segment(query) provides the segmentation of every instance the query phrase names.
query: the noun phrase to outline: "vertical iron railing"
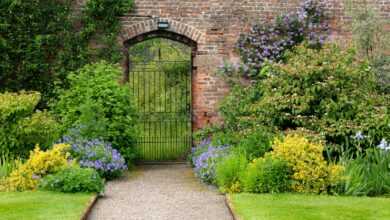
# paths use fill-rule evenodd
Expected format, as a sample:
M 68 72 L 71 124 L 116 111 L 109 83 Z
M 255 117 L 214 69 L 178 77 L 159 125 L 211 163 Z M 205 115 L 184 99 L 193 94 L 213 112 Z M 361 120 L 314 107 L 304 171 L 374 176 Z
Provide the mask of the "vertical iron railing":
M 192 118 L 191 111 L 191 76 L 192 66 L 191 61 L 149 61 L 147 62 L 132 62 L 130 69 L 130 86 L 136 100 L 136 107 L 139 113 L 140 117 L 138 128 L 140 132 L 140 136 L 137 141 L 136 146 L 140 154 L 141 160 L 146 161 L 177 160 L 183 160 L 190 151 L 192 143 L 192 126 L 191 122 Z M 171 72 L 167 72 L 169 68 Z

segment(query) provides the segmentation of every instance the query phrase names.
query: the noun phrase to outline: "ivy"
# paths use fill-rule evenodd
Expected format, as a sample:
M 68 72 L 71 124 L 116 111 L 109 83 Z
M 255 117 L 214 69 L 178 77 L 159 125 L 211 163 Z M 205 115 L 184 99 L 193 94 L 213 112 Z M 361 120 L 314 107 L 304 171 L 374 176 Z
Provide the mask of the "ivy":
M 130 11 L 133 6 L 133 0 L 88 0 L 79 15 L 72 9 L 74 0 L 33 0 L 29 1 L 13 0 L 1 0 L 0 5 L 0 57 L 0 91 L 36 90 L 42 93 L 42 104 L 45 105 L 54 96 L 53 89 L 57 84 L 64 88 L 67 84 L 66 77 L 68 73 L 85 65 L 102 59 L 112 63 L 117 62 L 121 57 L 119 48 L 115 41 L 120 28 L 120 22 L 118 17 Z

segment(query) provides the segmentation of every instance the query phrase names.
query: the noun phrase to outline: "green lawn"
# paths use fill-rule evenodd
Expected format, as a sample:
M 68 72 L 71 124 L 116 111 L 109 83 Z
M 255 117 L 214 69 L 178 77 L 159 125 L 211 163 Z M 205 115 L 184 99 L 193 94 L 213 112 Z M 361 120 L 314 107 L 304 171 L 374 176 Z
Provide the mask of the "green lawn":
M 234 210 L 242 220 L 386 220 L 390 219 L 390 198 L 345 197 L 326 196 L 312 195 L 282 194 L 269 195 L 271 194 L 247 194 L 243 193 L 230 195 L 230 199 Z
M 50 219 L 55 220 L 79 220 L 81 216 L 86 208 L 89 201 L 93 198 L 93 194 L 68 194 L 49 192 L 14 192 L 10 193 L 6 192 L 0 192 L 0 220 L 46 220 Z

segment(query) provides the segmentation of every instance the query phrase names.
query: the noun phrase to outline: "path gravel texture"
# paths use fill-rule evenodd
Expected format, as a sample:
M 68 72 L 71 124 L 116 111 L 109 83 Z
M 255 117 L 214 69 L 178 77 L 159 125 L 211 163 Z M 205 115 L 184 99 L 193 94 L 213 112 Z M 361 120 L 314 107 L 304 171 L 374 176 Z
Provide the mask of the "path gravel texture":
M 89 220 L 175 220 L 231 220 L 233 219 L 225 203 L 224 196 L 218 193 L 216 189 L 202 184 L 194 175 L 190 166 L 183 164 L 176 164 L 172 165 L 147 165 L 139 167 L 124 178 L 107 183 L 105 196 L 99 199 L 89 216 Z

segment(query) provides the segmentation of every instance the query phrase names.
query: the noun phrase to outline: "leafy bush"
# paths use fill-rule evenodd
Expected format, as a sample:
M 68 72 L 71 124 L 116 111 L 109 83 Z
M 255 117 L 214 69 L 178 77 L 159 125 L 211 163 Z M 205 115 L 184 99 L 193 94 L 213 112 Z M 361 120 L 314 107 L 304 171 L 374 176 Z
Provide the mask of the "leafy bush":
M 111 143 L 116 150 L 117 148 L 129 163 L 137 157 L 134 145 L 137 132 L 135 128 L 136 112 L 128 86 L 123 86 L 119 85 L 118 80 L 121 73 L 120 68 L 103 62 L 91 65 L 87 65 L 76 72 L 69 75 L 68 79 L 70 84 L 69 89 L 60 91 L 59 100 L 54 106 L 55 112 L 60 116 L 64 131 L 68 131 L 72 128 L 77 128 L 80 134 L 82 139 L 93 139 L 100 138 Z
M 389 96 L 382 95 L 377 90 L 375 75 L 367 64 L 357 59 L 353 51 L 343 51 L 333 45 L 325 45 L 321 50 L 311 49 L 301 45 L 286 54 L 287 59 L 286 63 L 276 63 L 265 66 L 262 70 L 268 74 L 266 78 L 246 88 L 238 89 L 229 96 L 222 107 L 223 116 L 227 119 L 226 126 L 237 131 L 255 129 L 259 127 L 269 126 L 273 131 L 302 128 L 323 135 L 327 145 L 333 145 L 333 153 L 340 154 L 342 146 L 357 152 L 356 143 L 353 138 L 358 131 L 362 132 L 365 136 L 369 136 L 361 146 L 369 146 L 369 143 L 378 144 L 382 138 L 390 139 L 390 116 L 388 107 L 390 103 Z M 239 103 L 233 100 L 239 100 L 244 95 L 248 96 Z
M 238 43 L 238 47 L 241 57 L 242 62 L 244 62 L 244 66 L 243 71 L 249 76 L 255 78 L 259 76 L 262 66 L 267 60 L 276 61 L 283 59 L 283 53 L 287 50 L 301 43 L 306 40 L 313 46 L 321 46 L 326 38 L 326 33 L 328 29 L 327 19 L 323 5 L 319 1 L 313 0 L 305 0 L 297 12 L 286 14 L 278 17 L 271 23 L 263 23 L 252 26 L 250 33 L 242 35 Z
M 359 196 L 377 196 L 386 194 L 390 194 L 390 153 L 386 150 L 369 149 L 365 155 L 361 155 L 354 159 L 348 159 L 344 161 L 345 165 L 345 178 L 343 186 L 341 189 L 341 193 L 348 195 Z
M 81 167 L 86 168 L 93 168 L 99 173 L 101 177 L 108 179 L 113 179 L 122 175 L 127 168 L 124 158 L 121 155 L 117 150 L 112 148 L 111 144 L 97 139 L 91 140 L 75 140 L 69 137 L 63 137 L 62 141 L 71 145 L 71 155 L 78 160 Z
M 193 149 L 192 156 L 192 163 L 194 166 L 194 171 L 197 176 L 203 181 L 207 183 L 215 183 L 215 171 L 217 162 L 223 157 L 227 155 L 229 147 L 227 146 L 213 146 L 210 140 L 204 140 L 200 145 Z
M 271 135 L 264 131 L 258 130 L 241 139 L 237 145 L 238 150 L 244 153 L 245 153 L 246 157 L 250 160 L 264 156 L 264 154 L 272 149 L 271 140 Z
M 104 59 L 115 62 L 121 58 L 121 52 L 116 43 L 116 38 L 120 28 L 119 17 L 130 10 L 133 5 L 133 0 L 88 0 L 78 16 L 73 16 L 75 0 L 55 0 L 51 1 L 43 0 L 26 1 L 14 0 L 1 0 L 0 5 L 0 30 L 1 34 L 0 45 L 0 54 L 1 58 L 0 63 L 0 91 L 37 90 L 43 94 L 42 104 L 46 104 L 53 95 L 53 88 L 55 84 L 66 85 L 66 77 L 67 73 L 95 60 Z M 98 48 L 91 47 L 93 39 L 100 44 Z
M 217 185 L 222 192 L 233 193 L 241 191 L 240 177 L 245 170 L 248 162 L 246 156 L 241 154 L 235 154 L 233 153 L 219 161 L 216 166 L 216 174 L 215 176 Z
M 28 160 L 24 163 L 19 163 L 17 167 L 10 175 L 6 180 L 8 190 L 13 191 L 17 191 L 34 190 L 37 186 L 40 178 L 41 178 L 48 174 L 54 173 L 60 170 L 68 164 L 67 160 L 69 156 L 68 149 L 69 151 L 70 146 L 66 144 L 58 144 L 53 146 L 52 150 L 41 151 L 38 145 L 33 151 L 32 151 Z
M 338 165 L 328 165 L 323 156 L 324 147 L 320 144 L 310 142 L 304 137 L 296 135 L 288 135 L 282 140 L 276 139 L 273 146 L 272 156 L 286 161 L 291 168 L 293 173 L 291 177 L 292 181 L 292 189 L 297 192 L 306 192 L 315 193 L 326 192 L 330 190 L 329 187 L 337 184 L 337 182 L 342 180 L 338 178 L 343 170 L 343 167 Z
M 88 168 L 82 168 L 75 166 L 71 166 L 63 169 L 54 174 L 49 175 L 43 178 L 40 182 L 38 187 L 42 190 L 55 191 L 63 192 L 67 193 L 86 192 L 92 192 L 101 193 L 104 189 L 104 181 L 94 169 Z
M 264 158 L 260 158 L 253 160 L 253 162 L 248 165 L 246 172 L 242 176 L 241 180 L 244 192 L 259 193 L 277 193 L 286 192 L 290 190 L 290 186 L 291 182 L 290 180 L 291 170 L 287 162 L 281 159 L 271 157 L 268 153 Z
M 35 145 L 38 144 L 45 148 L 51 145 L 59 136 L 59 126 L 55 119 L 48 113 L 44 111 L 42 112 L 34 112 L 35 109 L 40 99 L 40 94 L 37 92 L 25 92 L 23 91 L 19 93 L 6 93 L 0 94 L 0 154 L 11 154 L 11 156 L 23 157 L 27 157 L 30 150 L 32 150 Z

